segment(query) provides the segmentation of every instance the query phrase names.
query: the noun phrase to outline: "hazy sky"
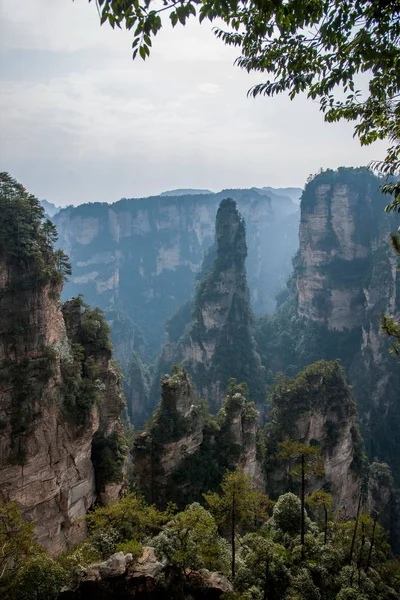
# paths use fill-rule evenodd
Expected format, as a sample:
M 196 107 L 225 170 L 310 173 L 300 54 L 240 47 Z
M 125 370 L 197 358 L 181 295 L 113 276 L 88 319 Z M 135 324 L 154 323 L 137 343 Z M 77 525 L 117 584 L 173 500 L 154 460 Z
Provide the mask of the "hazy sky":
M 290 102 L 286 97 L 250 99 L 246 97 L 247 88 L 263 79 L 258 74 L 249 75 L 232 65 L 238 53 L 215 39 L 209 25 L 192 24 L 172 30 L 168 25 L 156 38 L 154 51 L 146 62 L 131 60 L 131 37 L 129 33 L 100 25 L 95 5 L 82 0 L 0 0 L 1 93 L 0 98 L 0 170 L 7 170 L 37 196 L 61 205 L 93 201 L 114 201 L 120 198 L 157 194 L 164 190 L 185 187 L 208 188 L 217 191 L 223 188 L 262 186 L 303 186 L 306 178 L 320 168 L 365 164 L 382 156 L 384 151 L 382 144 L 363 149 L 352 137 L 352 124 L 325 124 L 318 105 L 303 98 Z

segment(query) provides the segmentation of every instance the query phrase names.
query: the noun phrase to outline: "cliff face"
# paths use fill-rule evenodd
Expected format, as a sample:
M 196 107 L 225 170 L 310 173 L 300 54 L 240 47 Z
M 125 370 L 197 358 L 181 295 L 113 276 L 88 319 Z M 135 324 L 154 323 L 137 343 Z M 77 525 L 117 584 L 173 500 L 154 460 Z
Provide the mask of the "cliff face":
M 339 358 L 345 368 L 354 391 L 367 452 L 372 460 L 375 456 L 391 465 L 396 481 L 400 476 L 397 459 L 400 449 L 397 432 L 400 426 L 400 369 L 397 360 L 388 353 L 390 342 L 380 333 L 380 320 L 382 312 L 400 316 L 400 273 L 397 269 L 397 262 L 389 244 L 389 233 L 398 228 L 398 217 L 383 212 L 387 200 L 378 190 L 382 182 L 367 169 L 342 169 L 320 173 L 306 185 L 301 202 L 300 247 L 294 262 L 294 273 L 289 285 L 286 299 L 272 319 L 264 319 L 259 330 L 258 341 L 265 366 L 273 372 L 282 370 L 292 375 L 312 362 L 321 358 L 328 360 Z
M 246 219 L 249 233 L 249 283 L 253 307 L 258 312 L 271 312 L 275 305 L 275 294 L 284 283 L 291 269 L 291 259 L 297 248 L 298 208 L 289 198 L 260 190 L 232 190 L 216 194 L 158 197 L 143 199 L 125 199 L 110 205 L 96 203 L 63 210 L 53 218 L 60 236 L 60 246 L 70 255 L 73 268 L 73 276 L 64 291 L 66 298 L 82 292 L 89 303 L 105 308 L 119 307 L 143 329 L 146 340 L 147 358 L 153 358 L 161 345 L 164 321 L 193 294 L 196 274 L 200 270 L 204 252 L 213 240 L 216 214 L 219 202 L 228 195 L 237 200 L 239 208 Z
M 265 479 L 260 450 L 260 443 L 259 436 L 260 432 L 259 421 L 259 414 L 254 404 L 248 401 L 246 387 L 233 385 L 225 398 L 223 408 L 223 420 L 221 424 L 221 429 L 220 438 L 229 440 L 229 443 L 234 450 L 233 454 L 236 466 L 240 467 L 244 473 L 250 476 L 255 489 L 261 491 L 265 491 Z
M 92 382 L 97 402 L 88 410 L 84 425 L 77 426 L 70 413 L 71 405 L 66 403 L 66 391 L 62 371 L 65 364 L 73 364 L 72 354 L 77 334 L 71 331 L 71 319 L 64 320 L 63 311 L 72 311 L 71 302 L 61 310 L 60 303 L 51 296 L 59 294 L 59 289 L 49 286 L 16 294 L 7 292 L 7 285 L 3 278 L 1 294 L 0 338 L 5 341 L 11 323 L 10 319 L 21 319 L 26 327 L 24 338 L 9 337 L 9 343 L 2 344 L 1 351 L 0 418 L 2 423 L 0 473 L 0 499 L 5 502 L 12 501 L 17 503 L 26 519 L 36 521 L 36 539 L 52 554 L 58 554 L 70 544 L 77 542 L 85 535 L 85 526 L 82 518 L 98 496 L 99 491 L 92 459 L 92 441 L 96 431 L 106 438 L 120 431 L 119 416 L 122 406 L 117 373 L 110 363 L 108 350 L 102 351 L 84 363 L 97 372 Z M 118 497 L 123 483 L 105 486 L 103 492 L 108 497 Z M 78 306 L 79 313 L 75 310 L 74 320 L 77 329 L 86 315 Z M 89 397 L 86 385 L 86 396 L 80 398 L 84 403 Z
M 246 386 L 232 383 L 225 399 L 223 409 L 218 422 L 208 413 L 203 403 L 194 400 L 193 388 L 186 372 L 180 367 L 175 367 L 173 375 L 163 376 L 161 383 L 161 401 L 154 413 L 147 431 L 137 436 L 134 448 L 134 464 L 137 483 L 149 501 L 164 507 L 169 500 L 175 502 L 180 506 L 184 506 L 188 503 L 200 500 L 204 491 L 217 488 L 226 469 L 242 468 L 244 472 L 252 476 L 254 486 L 261 491 L 265 486 L 258 446 L 259 415 L 254 405 L 247 400 Z
M 103 474 L 102 453 L 104 445 L 114 443 L 121 436 L 119 417 L 122 407 L 118 375 L 111 364 L 107 325 L 96 310 L 92 311 L 78 299 L 61 306 L 60 297 L 64 269 L 68 270 L 65 254 L 54 252 L 53 243 L 56 234 L 50 222 L 42 222 L 43 212 L 38 201 L 6 174 L 0 174 L 0 207 L 3 217 L 0 230 L 0 501 L 17 503 L 25 519 L 36 521 L 36 539 L 52 554 L 57 554 L 69 544 L 78 541 L 85 534 L 82 518 L 99 493 L 117 498 L 122 486 L 121 477 L 124 458 L 120 455 L 113 473 Z M 92 443 L 95 436 L 102 441 L 94 453 Z
M 395 489 L 391 470 L 387 464 L 375 461 L 369 466 L 368 481 L 368 506 L 371 516 L 379 522 L 389 533 L 389 539 L 393 550 L 397 555 L 400 550 L 400 493 L 398 489 Z
M 228 381 L 232 376 L 247 383 L 250 389 L 251 398 L 257 402 L 262 400 L 264 395 L 263 370 L 256 349 L 253 334 L 254 327 L 246 276 L 245 261 L 247 255 L 246 236 L 244 221 L 232 199 L 225 199 L 221 203 L 217 213 L 215 258 L 205 276 L 198 284 L 191 313 L 186 314 L 183 306 L 182 321 L 190 319 L 186 327 L 181 327 L 182 334 L 175 343 L 171 342 L 164 347 L 160 362 L 159 369 L 170 368 L 171 364 L 179 363 L 189 371 L 199 395 L 207 400 L 214 411 L 221 407 Z
M 303 444 L 318 443 L 324 463 L 324 477 L 314 478 L 307 484 L 307 493 L 325 486 L 332 495 L 335 507 L 343 518 L 354 518 L 361 487 L 361 471 L 363 460 L 363 446 L 358 427 L 356 407 L 350 389 L 344 378 L 344 373 L 338 362 L 329 363 L 321 361 L 310 366 L 294 379 L 281 378 L 271 391 L 271 399 L 273 407 L 271 423 L 268 430 L 268 447 L 267 454 L 274 455 L 278 448 L 277 444 L 289 440 L 294 440 Z M 268 487 L 276 493 L 288 485 L 287 470 L 275 460 L 269 460 L 267 472 Z
M 298 296 L 298 313 L 315 321 L 322 322 L 330 330 L 354 329 L 364 324 L 370 292 L 367 287 L 370 275 L 372 254 L 380 243 L 388 241 L 388 224 L 391 220 L 383 214 L 384 200 L 379 191 L 379 180 L 366 170 L 341 169 L 337 172 L 328 172 L 316 177 L 307 187 L 302 198 L 302 207 L 299 236 L 300 240 L 300 248 L 297 266 L 296 281 Z M 396 275 L 394 271 L 388 296 L 393 297 Z

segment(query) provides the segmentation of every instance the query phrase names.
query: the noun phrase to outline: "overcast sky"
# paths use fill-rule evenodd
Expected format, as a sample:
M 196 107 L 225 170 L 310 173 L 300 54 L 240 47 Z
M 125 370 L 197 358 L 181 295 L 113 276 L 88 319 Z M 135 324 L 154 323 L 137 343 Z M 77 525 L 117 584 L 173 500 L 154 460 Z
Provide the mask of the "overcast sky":
M 100 25 L 95 5 L 82 0 L 0 0 L 1 89 L 0 100 L 0 170 L 7 170 L 37 196 L 61 205 L 93 201 L 113 202 L 122 197 L 148 196 L 169 189 L 188 187 L 213 189 L 260 186 L 303 186 L 307 176 L 322 167 L 336 168 L 341 165 L 363 165 L 382 156 L 385 148 L 380 144 L 364 149 L 352 137 L 352 124 L 325 124 L 317 104 L 303 98 L 290 102 L 287 97 L 250 99 L 246 97 L 247 88 L 263 79 L 258 74 L 249 75 L 232 65 L 238 52 L 214 38 L 209 25 L 192 24 L 172 30 L 168 25 L 156 39 L 153 52 L 146 62 L 131 60 L 131 37 L 129 33 Z

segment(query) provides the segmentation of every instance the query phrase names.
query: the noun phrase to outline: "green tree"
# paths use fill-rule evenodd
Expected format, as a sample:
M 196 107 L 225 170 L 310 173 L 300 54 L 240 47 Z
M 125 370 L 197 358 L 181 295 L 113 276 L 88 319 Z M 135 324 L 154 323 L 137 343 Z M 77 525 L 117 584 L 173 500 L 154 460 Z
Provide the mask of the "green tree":
M 291 537 L 297 536 L 299 534 L 301 526 L 301 504 L 299 498 L 293 493 L 289 492 L 279 497 L 273 509 L 272 518 L 270 524 L 274 529 L 278 529 L 282 534 L 287 534 Z
M 297 463 L 295 467 L 291 470 L 289 474 L 300 477 L 301 481 L 300 491 L 301 511 L 301 526 L 300 530 L 301 536 L 301 544 L 304 548 L 305 522 L 305 499 L 306 479 L 310 476 L 322 476 L 324 472 L 323 460 L 320 454 L 320 449 L 318 446 L 302 444 L 291 439 L 280 444 L 281 449 L 277 459 Z
M 235 587 L 240 591 L 244 592 L 253 586 L 259 589 L 262 593 L 261 600 L 272 600 L 272 598 L 282 598 L 288 585 L 289 576 L 288 571 L 285 565 L 285 548 L 272 540 L 256 533 L 249 533 L 242 538 L 240 555 L 241 563 L 235 581 Z
M 236 550 L 236 541 L 237 531 L 239 527 L 250 523 L 254 517 L 255 501 L 258 497 L 258 502 L 263 502 L 262 495 L 252 489 L 251 480 L 249 476 L 244 474 L 239 468 L 233 472 L 227 471 L 221 483 L 221 493 L 209 492 L 203 495 L 211 511 L 214 515 L 217 523 L 221 528 L 229 528 L 229 533 L 232 553 L 231 566 L 232 577 L 235 578 Z
M 204 568 L 224 571 L 227 554 L 224 541 L 218 536 L 217 525 L 213 516 L 198 503 L 193 503 L 174 517 L 152 541 L 157 555 L 161 558 L 167 559 L 169 565 L 176 569 L 179 574 L 184 576 L 187 569 L 198 570 Z
M 62 588 L 66 581 L 67 573 L 56 561 L 44 554 L 41 554 L 30 558 L 25 562 L 18 571 L 11 587 L 11 596 L 17 600 L 56 600 Z
M 327 542 L 328 526 L 328 522 L 329 512 L 331 508 L 333 503 L 331 494 L 326 492 L 322 489 L 314 492 L 308 497 L 306 501 L 310 508 L 315 509 L 323 509 L 324 517 L 324 546 Z
M 72 274 L 72 267 L 67 254 L 62 250 L 57 250 L 55 253 L 56 267 L 58 272 L 62 274 L 64 280 L 66 280 L 67 276 Z
M 26 191 L 24 187 L 6 172 L 0 172 L 0 254 L 5 260 L 7 267 L 7 282 L 10 287 L 17 287 L 23 289 L 39 281 L 44 282 L 53 281 L 57 283 L 63 282 L 71 270 L 67 255 L 60 250 L 56 251 L 54 246 L 57 240 L 57 230 L 50 220 L 44 220 L 44 210 L 37 198 Z
M 115 551 L 117 544 L 134 540 L 141 542 L 148 537 L 156 536 L 160 531 L 162 527 L 171 517 L 173 513 L 173 507 L 169 507 L 165 512 L 158 511 L 154 506 L 147 505 L 142 498 L 138 497 L 134 494 L 128 494 L 121 501 L 113 503 L 106 507 L 99 507 L 85 516 L 90 536 L 93 543 L 103 556 L 110 555 Z
M 269 79 L 250 90 L 253 96 L 264 94 L 269 96 L 286 91 L 291 99 L 305 91 L 310 99 L 319 101 L 326 120 L 331 122 L 343 119 L 356 122 L 355 133 L 363 144 L 370 144 L 377 139 L 389 139 L 389 146 L 385 160 L 377 165 L 385 175 L 399 173 L 400 117 L 398 64 L 400 59 L 400 4 L 399 0 L 380 2 L 376 0 L 349 0 L 342 2 L 331 0 L 290 0 L 286 2 L 231 0 L 216 2 L 209 0 L 165 0 L 159 5 L 153 0 L 96 0 L 102 24 L 106 21 L 114 28 L 124 26 L 134 32 L 133 57 L 140 56 L 144 59 L 149 56 L 153 38 L 159 32 L 168 16 L 173 27 L 179 22 L 184 25 L 189 18 L 198 16 L 199 21 L 221 19 L 224 25 L 215 29 L 216 36 L 227 44 L 237 47 L 241 55 L 236 62 L 241 68 L 266 74 Z M 366 72 L 369 77 L 368 91 L 363 94 L 356 88 L 358 75 Z M 400 183 L 390 184 L 389 192 L 394 194 L 393 209 L 400 210 Z
M 0 504 L 0 588 L 13 578 L 25 560 L 41 551 L 41 548 L 34 541 L 34 524 L 23 520 L 21 513 L 16 503 Z

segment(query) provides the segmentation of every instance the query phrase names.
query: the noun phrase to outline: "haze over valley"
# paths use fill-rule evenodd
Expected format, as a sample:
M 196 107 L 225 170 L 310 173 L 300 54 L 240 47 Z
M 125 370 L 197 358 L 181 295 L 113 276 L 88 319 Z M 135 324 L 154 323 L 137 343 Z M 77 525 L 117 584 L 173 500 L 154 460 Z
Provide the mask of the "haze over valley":
M 0 598 L 15 600 L 201 600 L 398 600 L 400 587 L 400 193 L 398 114 L 399 7 L 371 3 L 262 3 L 152 2 L 0 0 L 2 78 L 0 213 Z

